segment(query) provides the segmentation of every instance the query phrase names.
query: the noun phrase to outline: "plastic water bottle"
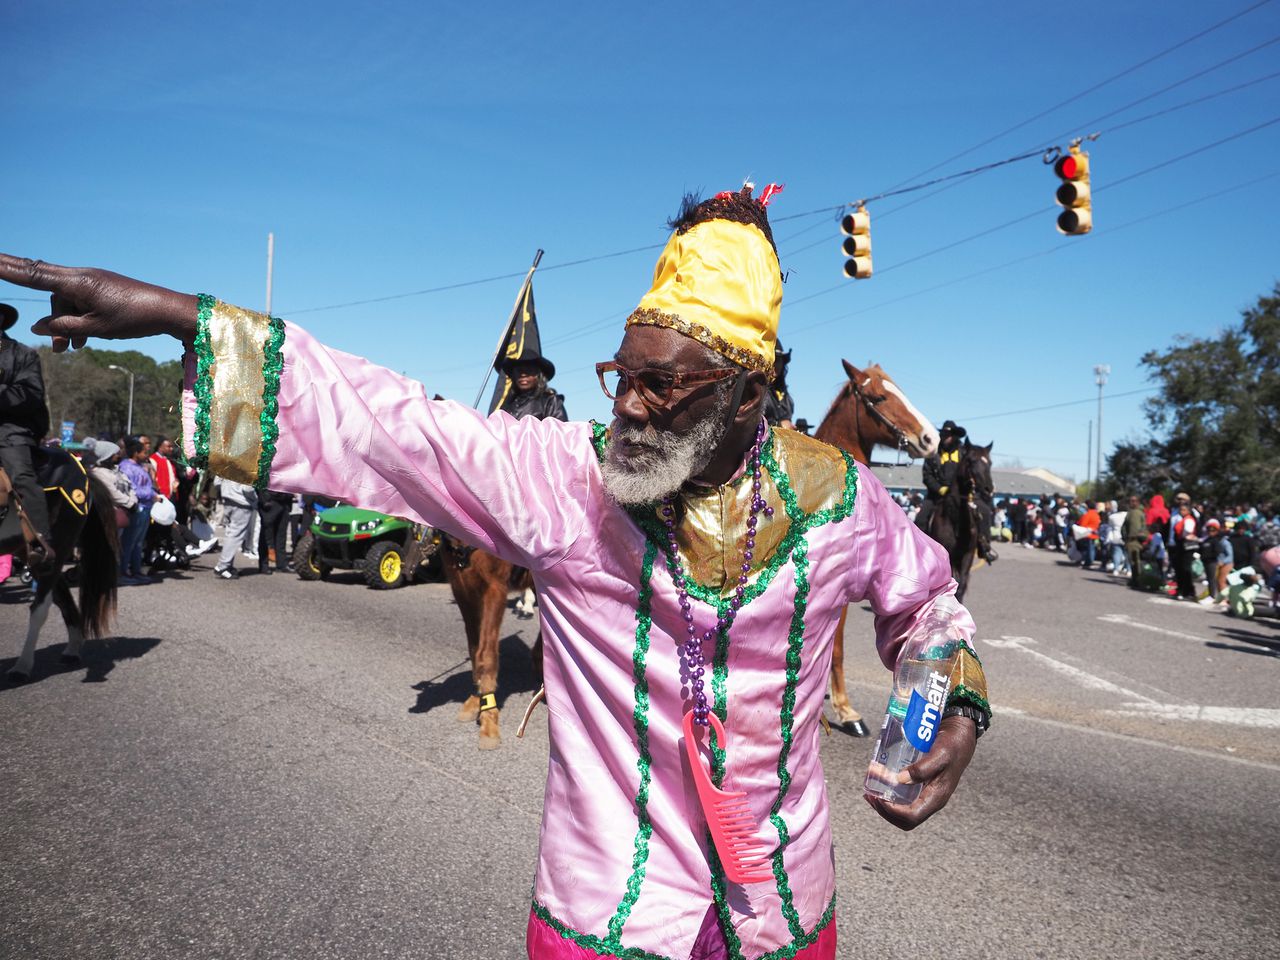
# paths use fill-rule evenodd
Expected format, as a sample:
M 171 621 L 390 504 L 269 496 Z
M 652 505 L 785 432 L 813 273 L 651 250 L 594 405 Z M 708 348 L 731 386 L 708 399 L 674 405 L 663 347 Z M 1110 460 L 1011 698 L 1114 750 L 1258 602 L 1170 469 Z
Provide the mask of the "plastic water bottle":
M 955 656 L 965 637 L 954 624 L 954 615 L 960 608 L 952 597 L 939 599 L 906 643 L 894 673 L 893 687 L 864 785 L 866 794 L 894 803 L 909 804 L 918 797 L 922 783 L 898 783 L 899 773 L 932 749 L 938 735 L 950 685 L 951 671 Z

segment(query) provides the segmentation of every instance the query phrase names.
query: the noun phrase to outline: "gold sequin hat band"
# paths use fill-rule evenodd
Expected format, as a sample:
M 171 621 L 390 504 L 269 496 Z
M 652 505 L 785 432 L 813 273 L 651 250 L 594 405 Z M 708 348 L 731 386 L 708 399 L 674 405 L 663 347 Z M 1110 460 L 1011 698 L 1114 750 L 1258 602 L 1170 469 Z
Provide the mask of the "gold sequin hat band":
M 652 286 L 625 324 L 667 327 L 692 338 L 746 369 L 772 373 L 782 297 L 781 267 L 771 242 L 758 225 L 714 216 L 674 231 L 656 264 Z M 749 184 L 739 195 L 721 194 L 716 199 L 735 198 L 764 207 L 780 187 L 767 186 L 758 200 L 751 198 Z

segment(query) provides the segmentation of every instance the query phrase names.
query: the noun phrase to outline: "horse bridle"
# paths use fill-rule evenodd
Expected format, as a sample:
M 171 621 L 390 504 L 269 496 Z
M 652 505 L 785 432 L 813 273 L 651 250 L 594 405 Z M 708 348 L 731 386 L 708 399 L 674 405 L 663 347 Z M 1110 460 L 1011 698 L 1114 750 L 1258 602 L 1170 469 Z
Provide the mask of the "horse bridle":
M 879 411 L 878 406 L 887 399 L 886 395 L 873 397 L 863 392 L 862 387 L 872 382 L 869 376 L 866 383 L 860 386 L 856 381 L 850 379 L 851 388 L 874 421 L 890 432 L 897 444 L 897 449 L 905 451 L 908 447 L 908 438 L 905 432 Z M 855 428 L 860 432 L 858 407 L 855 407 Z

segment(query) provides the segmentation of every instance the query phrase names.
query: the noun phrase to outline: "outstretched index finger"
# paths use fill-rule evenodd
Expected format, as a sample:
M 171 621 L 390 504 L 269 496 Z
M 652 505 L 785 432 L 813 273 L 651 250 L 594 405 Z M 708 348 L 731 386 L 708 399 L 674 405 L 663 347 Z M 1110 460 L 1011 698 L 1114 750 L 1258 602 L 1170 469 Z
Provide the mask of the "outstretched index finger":
M 52 292 L 64 292 L 79 273 L 75 269 L 47 263 L 43 261 L 0 253 L 0 280 L 24 287 Z

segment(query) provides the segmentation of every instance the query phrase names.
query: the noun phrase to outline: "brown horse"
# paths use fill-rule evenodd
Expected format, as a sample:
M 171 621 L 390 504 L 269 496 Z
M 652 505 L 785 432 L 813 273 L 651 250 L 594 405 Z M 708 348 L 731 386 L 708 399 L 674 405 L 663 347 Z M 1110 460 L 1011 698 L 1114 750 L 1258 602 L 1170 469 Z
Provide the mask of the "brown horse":
M 880 445 L 905 451 L 914 458 L 924 458 L 936 450 L 939 438 L 937 430 L 910 402 L 901 390 L 879 365 L 873 364 L 862 371 L 842 359 L 848 380 L 840 389 L 827 414 L 814 433 L 815 438 L 844 449 L 861 464 L 870 465 L 873 447 Z M 831 673 L 832 705 L 842 728 L 856 736 L 868 736 L 867 727 L 848 699 L 843 669 L 844 633 L 848 609 L 841 615 L 834 642 Z
M 479 730 L 478 747 L 483 750 L 496 749 L 500 744 L 499 710 L 496 697 L 499 665 L 499 633 L 510 591 L 532 588 L 532 574 L 482 550 L 468 546 L 446 535 L 440 548 L 444 572 L 464 621 L 475 692 L 464 703 L 458 713 L 458 721 L 478 723 Z M 534 675 L 541 676 L 542 637 L 540 633 L 533 647 Z

